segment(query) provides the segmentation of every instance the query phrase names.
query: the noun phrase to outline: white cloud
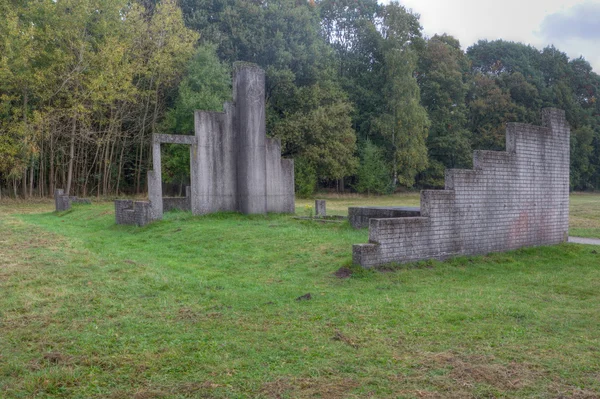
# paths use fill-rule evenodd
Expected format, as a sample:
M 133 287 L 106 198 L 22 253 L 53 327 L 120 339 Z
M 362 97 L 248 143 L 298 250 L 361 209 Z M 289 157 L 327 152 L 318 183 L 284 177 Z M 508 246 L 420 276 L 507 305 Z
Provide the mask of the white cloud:
M 582 16 L 572 11 L 585 4 L 588 8 L 600 5 L 600 0 L 505 0 L 501 1 L 479 0 L 403 0 L 399 3 L 421 15 L 421 23 L 427 36 L 446 33 L 458 38 L 465 49 L 479 40 L 484 39 L 491 40 L 502 39 L 530 44 L 540 49 L 548 45 L 553 44 L 573 58 L 583 55 L 594 67 L 595 71 L 600 71 L 600 50 L 593 40 L 598 36 L 583 36 L 587 33 L 583 29 L 580 35 L 568 37 L 560 34 L 560 27 L 550 31 L 555 35 L 548 35 L 548 26 L 559 26 L 564 27 L 581 20 L 564 18 L 572 14 Z M 600 28 L 600 22 L 593 25 Z M 389 0 L 380 2 L 389 4 Z M 594 21 L 600 21 L 597 17 Z

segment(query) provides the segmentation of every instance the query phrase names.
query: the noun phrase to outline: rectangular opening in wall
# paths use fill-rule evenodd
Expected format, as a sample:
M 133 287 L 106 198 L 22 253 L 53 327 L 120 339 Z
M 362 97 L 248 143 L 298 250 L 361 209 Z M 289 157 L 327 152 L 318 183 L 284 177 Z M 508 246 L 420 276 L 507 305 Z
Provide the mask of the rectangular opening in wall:
M 190 180 L 190 145 L 184 144 L 171 144 L 163 143 L 161 147 L 162 190 L 163 200 L 163 211 L 166 212 L 176 209 L 181 210 L 190 210 L 189 192 Z

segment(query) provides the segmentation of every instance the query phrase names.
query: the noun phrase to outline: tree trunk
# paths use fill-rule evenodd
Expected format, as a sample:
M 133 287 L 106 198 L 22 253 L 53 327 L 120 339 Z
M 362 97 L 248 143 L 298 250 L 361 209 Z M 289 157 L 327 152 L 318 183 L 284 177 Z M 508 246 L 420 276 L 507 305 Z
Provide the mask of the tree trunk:
M 22 174 L 22 185 L 21 189 L 23 199 L 27 198 L 27 169 L 25 169 Z
M 54 156 L 55 158 L 53 143 L 53 136 L 51 128 L 50 131 L 50 152 L 49 157 L 50 157 L 49 186 L 49 193 L 51 197 L 54 197 L 55 183 L 55 177 Z
M 31 165 L 29 175 L 29 197 L 33 197 L 34 176 L 34 158 L 32 154 L 31 159 Z
M 65 195 L 70 195 L 73 173 L 73 168 L 75 148 L 75 138 L 77 123 L 77 113 L 73 116 L 72 123 L 71 138 L 70 145 L 69 160 L 68 167 L 67 182 L 65 191 Z

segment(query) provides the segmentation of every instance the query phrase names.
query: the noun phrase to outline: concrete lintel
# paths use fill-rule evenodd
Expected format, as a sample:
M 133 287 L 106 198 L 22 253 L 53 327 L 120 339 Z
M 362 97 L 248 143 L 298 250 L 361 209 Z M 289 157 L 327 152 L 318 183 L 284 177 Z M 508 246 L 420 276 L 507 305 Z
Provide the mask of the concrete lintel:
M 182 144 L 193 145 L 197 143 L 197 139 L 196 136 L 163 134 L 153 134 L 153 143 L 177 144 Z

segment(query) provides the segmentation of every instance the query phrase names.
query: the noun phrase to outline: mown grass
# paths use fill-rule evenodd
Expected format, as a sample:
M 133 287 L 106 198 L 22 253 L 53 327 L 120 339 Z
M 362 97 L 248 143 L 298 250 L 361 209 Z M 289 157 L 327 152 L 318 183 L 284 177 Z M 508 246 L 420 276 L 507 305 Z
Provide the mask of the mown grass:
M 112 204 L 77 206 L 70 212 L 54 214 L 50 204 L 0 204 L 0 398 L 223 398 L 468 397 L 559 397 L 600 398 L 600 291 L 600 248 L 570 244 L 440 262 L 422 262 L 384 271 L 367 271 L 351 266 L 351 244 L 367 242 L 367 231 L 354 231 L 345 224 L 317 224 L 275 214 L 265 217 L 230 214 L 196 217 L 186 213 L 168 213 L 163 221 L 142 228 L 114 225 Z M 333 274 L 343 266 L 354 272 L 350 278 L 338 278 Z M 385 198 L 412 206 L 414 197 Z M 572 204 L 593 215 L 578 198 Z M 336 209 L 335 200 L 328 200 L 328 209 Z M 310 292 L 311 300 L 295 300 Z
M 600 238 L 600 194 L 575 193 L 570 196 L 570 235 L 583 237 L 596 238 Z

